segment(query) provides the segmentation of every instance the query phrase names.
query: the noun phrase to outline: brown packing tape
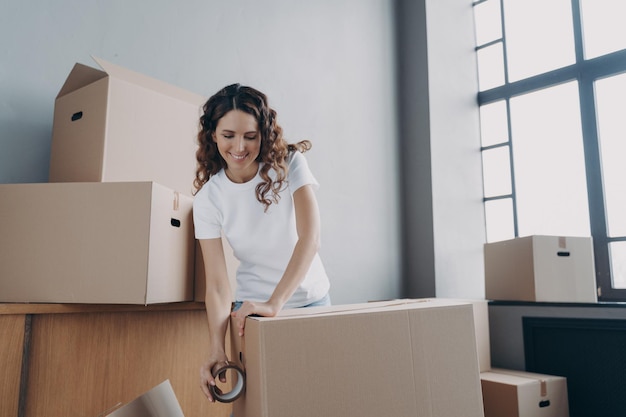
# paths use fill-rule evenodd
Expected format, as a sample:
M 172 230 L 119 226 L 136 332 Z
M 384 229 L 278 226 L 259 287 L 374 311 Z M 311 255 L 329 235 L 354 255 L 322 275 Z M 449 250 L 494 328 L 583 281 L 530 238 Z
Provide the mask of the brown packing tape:
M 566 249 L 566 237 L 559 237 L 558 240 L 559 244 L 559 248 L 564 249 Z
M 219 375 L 231 369 L 237 373 L 237 379 L 234 386 L 231 391 L 224 393 L 216 386 L 212 385 L 209 385 L 209 390 L 212 396 L 216 401 L 224 403 L 229 403 L 234 401 L 242 395 L 245 389 L 245 372 L 238 366 L 234 363 L 229 361 L 225 363 L 225 365 L 218 368 L 213 372 L 213 377 L 217 379 Z
M 174 211 L 178 211 L 179 210 L 180 198 L 180 193 L 175 191 L 174 194 L 173 209 Z

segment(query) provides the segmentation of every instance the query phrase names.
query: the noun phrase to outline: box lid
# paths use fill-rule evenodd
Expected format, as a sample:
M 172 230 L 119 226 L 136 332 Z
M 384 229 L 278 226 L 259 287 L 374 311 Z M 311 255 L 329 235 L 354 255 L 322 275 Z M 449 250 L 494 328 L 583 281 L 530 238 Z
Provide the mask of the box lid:
M 92 57 L 103 70 L 99 70 L 79 63 L 75 64 L 73 68 L 57 96 L 58 98 L 108 76 L 122 80 L 160 93 L 182 101 L 200 105 L 204 103 L 207 99 L 202 96 L 145 75 L 106 61 L 100 58 L 93 56 Z
M 331 316 L 361 314 L 396 311 L 409 309 L 441 307 L 446 307 L 462 305 L 469 305 L 472 303 L 464 300 L 437 298 L 425 298 L 421 299 L 400 299 L 352 304 L 302 308 L 287 309 L 283 310 L 273 317 L 254 316 L 248 317 L 248 320 L 253 320 L 263 322 L 273 322 L 286 320 L 299 319 L 309 317 L 314 318 L 318 318 L 322 316 Z
M 180 100 L 196 104 L 203 104 L 206 100 L 204 97 L 156 79 L 111 63 L 99 58 L 91 56 L 109 76 L 124 80 L 151 90 L 157 91 L 161 93 Z
M 104 78 L 108 75 L 105 72 L 79 63 L 76 63 L 67 78 L 61 89 L 57 95 L 58 98 L 77 90 L 94 82 Z
M 565 377 L 552 375 L 533 373 L 529 372 L 512 370 L 497 368 L 492 368 L 491 371 L 481 373 L 481 379 L 509 385 L 521 386 L 526 385 L 538 385 L 539 389 L 537 394 L 543 397 L 548 396 L 548 387 L 549 383 L 559 380 L 565 380 Z

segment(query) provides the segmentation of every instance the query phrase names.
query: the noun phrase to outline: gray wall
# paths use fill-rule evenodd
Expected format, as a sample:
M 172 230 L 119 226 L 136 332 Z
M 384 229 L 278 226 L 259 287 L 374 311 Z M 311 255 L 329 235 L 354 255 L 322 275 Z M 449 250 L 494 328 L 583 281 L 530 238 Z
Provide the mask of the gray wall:
M 485 236 L 478 109 L 476 99 L 478 89 L 472 5 L 470 0 L 397 0 L 398 45 L 399 139 L 402 171 L 401 178 L 403 220 L 403 264 L 405 273 L 404 294 L 413 297 L 437 296 L 484 299 L 484 280 L 483 247 Z
M 318 195 L 322 217 L 322 255 L 333 283 L 332 294 L 335 304 L 398 297 L 401 293 L 395 63 L 393 1 L 380 0 L 329 0 L 301 1 L 285 0 L 107 1 L 85 0 L 34 1 L 0 0 L 0 183 L 47 182 L 54 98 L 75 62 L 95 66 L 90 54 L 208 97 L 218 89 L 234 81 L 253 86 L 267 93 L 289 140 L 310 139 L 314 145 L 307 158 L 321 185 Z
M 626 309 L 622 306 L 582 305 L 578 306 L 572 305 L 509 305 L 489 305 L 489 316 L 491 359 L 492 366 L 507 369 L 526 370 L 524 346 L 523 323 L 523 317 L 569 318 L 588 319 L 615 319 L 626 320 Z M 610 361 L 611 357 L 606 359 Z

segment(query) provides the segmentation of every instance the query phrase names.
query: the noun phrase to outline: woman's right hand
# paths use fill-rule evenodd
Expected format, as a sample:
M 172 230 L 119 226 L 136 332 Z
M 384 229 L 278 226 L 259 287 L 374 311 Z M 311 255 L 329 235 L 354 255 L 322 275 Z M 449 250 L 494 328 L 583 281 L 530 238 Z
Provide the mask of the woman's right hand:
M 213 371 L 218 369 L 219 366 L 228 364 L 228 359 L 224 352 L 211 355 L 208 360 L 200 369 L 201 389 L 210 402 L 214 402 L 215 401 L 209 389 L 209 385 L 215 386 L 216 382 L 213 376 Z M 219 377 L 220 382 L 225 383 L 227 378 L 223 372 Z

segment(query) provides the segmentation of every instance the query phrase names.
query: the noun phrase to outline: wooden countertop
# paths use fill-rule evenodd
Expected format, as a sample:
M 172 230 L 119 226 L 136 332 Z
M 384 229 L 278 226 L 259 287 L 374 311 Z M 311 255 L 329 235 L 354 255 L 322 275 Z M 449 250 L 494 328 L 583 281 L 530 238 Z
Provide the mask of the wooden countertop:
M 170 311 L 201 310 L 205 308 L 204 302 L 182 302 L 180 303 L 169 303 L 149 305 L 113 304 L 55 304 L 33 303 L 0 303 L 0 315 L 25 314 L 57 314 L 80 313 L 124 312 L 139 312 Z

